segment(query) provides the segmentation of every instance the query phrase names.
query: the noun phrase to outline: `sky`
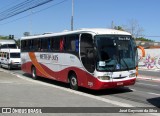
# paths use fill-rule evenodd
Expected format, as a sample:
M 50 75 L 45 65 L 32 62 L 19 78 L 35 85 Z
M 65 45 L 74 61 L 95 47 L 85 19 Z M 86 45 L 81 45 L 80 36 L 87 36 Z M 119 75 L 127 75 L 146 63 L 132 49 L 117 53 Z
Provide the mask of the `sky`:
M 74 0 L 74 29 L 87 28 L 111 28 L 112 22 L 115 26 L 119 26 L 130 27 L 133 21 L 137 23 L 139 27 L 143 29 L 142 35 L 146 38 L 154 40 L 160 42 L 160 0 Z M 22 37 L 24 32 L 29 32 L 32 34 L 42 34 L 48 32 L 61 32 L 65 30 L 70 30 L 71 28 L 72 1 L 73 0 L 55 0 L 51 2 L 44 5 L 25 12 L 23 13 L 2 21 L 0 21 L 0 35 L 7 36 L 11 34 L 18 38 Z M 26 0 L 0 0 L 0 12 L 1 12 L 22 2 Z M 63 1 L 63 3 L 56 5 L 54 5 L 58 3 Z M 41 12 L 36 13 L 40 10 Z M 24 17 L 28 15 L 28 17 Z

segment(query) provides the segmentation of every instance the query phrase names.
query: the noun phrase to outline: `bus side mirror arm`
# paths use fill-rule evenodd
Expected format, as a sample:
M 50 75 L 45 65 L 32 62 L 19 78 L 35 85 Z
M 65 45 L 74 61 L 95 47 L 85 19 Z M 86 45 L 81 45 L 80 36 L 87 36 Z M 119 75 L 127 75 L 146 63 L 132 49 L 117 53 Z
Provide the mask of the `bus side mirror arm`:
M 142 56 L 140 57 L 145 57 L 146 54 L 144 48 L 141 46 L 137 46 L 137 48 L 139 48 L 142 52 Z M 138 76 L 138 64 L 136 67 L 136 76 Z
M 142 52 L 142 56 L 140 57 L 145 57 L 145 51 L 143 47 L 141 46 L 137 46 L 137 48 L 139 48 Z

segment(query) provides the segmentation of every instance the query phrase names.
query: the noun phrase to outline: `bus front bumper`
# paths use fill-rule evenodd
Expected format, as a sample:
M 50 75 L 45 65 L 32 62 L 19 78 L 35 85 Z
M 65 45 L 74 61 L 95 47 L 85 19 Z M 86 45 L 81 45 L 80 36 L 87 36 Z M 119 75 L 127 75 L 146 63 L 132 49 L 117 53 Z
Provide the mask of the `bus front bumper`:
M 136 81 L 136 78 L 133 78 L 131 79 L 119 81 L 105 82 L 100 81 L 97 79 L 95 80 L 94 84 L 95 85 L 90 88 L 96 90 L 105 89 L 114 88 L 126 86 L 134 85 Z

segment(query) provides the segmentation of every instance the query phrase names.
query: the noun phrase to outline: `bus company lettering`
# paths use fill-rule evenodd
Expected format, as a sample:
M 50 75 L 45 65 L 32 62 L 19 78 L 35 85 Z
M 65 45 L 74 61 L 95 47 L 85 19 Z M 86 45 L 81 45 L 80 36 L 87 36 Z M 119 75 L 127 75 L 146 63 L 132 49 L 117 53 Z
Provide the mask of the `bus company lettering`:
M 50 60 L 54 61 L 58 61 L 58 55 L 45 54 L 40 54 L 40 59 Z

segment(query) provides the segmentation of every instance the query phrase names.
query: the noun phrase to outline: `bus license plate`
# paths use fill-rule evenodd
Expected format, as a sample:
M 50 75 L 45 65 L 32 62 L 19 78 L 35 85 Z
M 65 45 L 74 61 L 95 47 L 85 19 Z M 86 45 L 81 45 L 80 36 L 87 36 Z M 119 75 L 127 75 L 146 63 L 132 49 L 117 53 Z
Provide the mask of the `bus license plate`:
M 117 84 L 118 86 L 123 85 L 123 82 L 118 82 Z

